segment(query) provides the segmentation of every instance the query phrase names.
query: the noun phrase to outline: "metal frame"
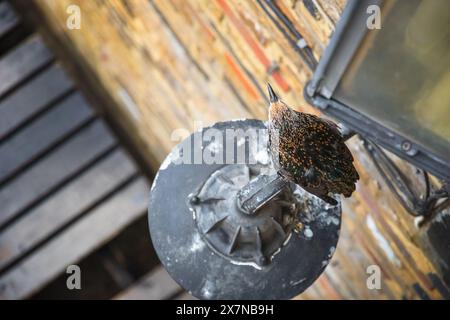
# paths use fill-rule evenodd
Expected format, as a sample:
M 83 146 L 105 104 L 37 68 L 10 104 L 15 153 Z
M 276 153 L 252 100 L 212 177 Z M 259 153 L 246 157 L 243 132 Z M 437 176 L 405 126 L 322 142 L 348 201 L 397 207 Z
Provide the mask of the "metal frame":
M 305 88 L 304 95 L 308 102 L 319 108 L 325 113 L 343 122 L 345 126 L 357 132 L 364 138 L 372 141 L 411 163 L 416 166 L 444 180 L 450 181 L 450 159 L 442 159 L 426 147 L 411 141 L 402 135 L 386 127 L 333 98 L 334 91 L 355 52 L 358 48 L 364 36 L 368 31 L 366 24 L 366 7 L 375 4 L 381 6 L 384 1 L 380 0 L 349 0 L 341 18 L 336 27 L 335 32 L 318 65 L 311 80 Z

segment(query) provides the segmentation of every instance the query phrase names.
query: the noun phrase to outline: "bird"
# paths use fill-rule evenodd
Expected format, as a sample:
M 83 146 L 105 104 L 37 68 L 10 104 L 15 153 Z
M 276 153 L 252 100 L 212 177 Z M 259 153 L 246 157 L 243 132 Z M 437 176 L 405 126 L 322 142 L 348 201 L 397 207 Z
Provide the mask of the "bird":
M 275 168 L 279 175 L 286 180 L 294 182 L 308 192 L 313 194 L 329 204 L 334 205 L 339 203 L 332 197 L 337 194 L 342 194 L 346 197 L 350 197 L 356 187 L 356 183 L 359 178 L 359 174 L 353 164 L 353 156 L 346 145 L 337 125 L 330 120 L 321 118 L 315 115 L 297 111 L 292 109 L 281 100 L 268 83 L 269 101 L 270 101 L 268 126 L 269 140 L 269 151 Z

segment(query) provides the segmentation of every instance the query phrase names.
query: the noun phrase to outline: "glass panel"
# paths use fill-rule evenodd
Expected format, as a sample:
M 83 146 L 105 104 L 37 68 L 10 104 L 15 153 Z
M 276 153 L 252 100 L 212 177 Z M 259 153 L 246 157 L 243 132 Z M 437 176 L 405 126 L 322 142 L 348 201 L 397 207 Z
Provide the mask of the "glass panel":
M 450 161 L 450 1 L 446 0 L 396 0 L 387 0 L 381 9 L 382 30 L 369 30 L 349 65 L 335 92 L 333 97 L 378 122 L 420 144 L 439 156 Z

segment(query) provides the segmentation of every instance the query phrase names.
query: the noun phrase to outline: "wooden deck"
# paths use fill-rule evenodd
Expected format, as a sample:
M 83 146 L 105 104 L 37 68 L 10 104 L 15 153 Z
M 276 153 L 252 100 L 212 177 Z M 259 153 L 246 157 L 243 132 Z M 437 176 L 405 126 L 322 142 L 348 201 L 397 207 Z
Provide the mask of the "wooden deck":
M 195 298 L 186 292 L 171 278 L 165 269 L 160 266 L 154 269 L 147 275 L 134 284 L 128 289 L 116 296 L 114 299 L 121 300 L 159 300 L 164 299 L 187 300 L 195 300 Z
M 121 146 L 116 137 L 87 101 L 67 75 L 39 35 L 33 33 L 18 42 L 0 58 L 0 276 L 0 299 L 14 299 L 31 297 L 65 271 L 67 266 L 78 263 L 89 254 L 115 237 L 128 225 L 146 213 L 149 182 L 139 171 L 135 163 Z M 12 33 L 20 21 L 7 2 L 0 2 L 0 38 Z

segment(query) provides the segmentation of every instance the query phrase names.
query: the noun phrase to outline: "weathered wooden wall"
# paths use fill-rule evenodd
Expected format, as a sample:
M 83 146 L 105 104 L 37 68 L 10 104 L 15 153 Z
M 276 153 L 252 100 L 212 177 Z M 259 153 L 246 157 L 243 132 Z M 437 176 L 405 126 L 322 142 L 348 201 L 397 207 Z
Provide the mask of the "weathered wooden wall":
M 192 131 L 196 120 L 206 125 L 216 121 L 245 117 L 267 119 L 267 105 L 265 84 L 269 81 L 289 104 L 310 112 L 316 112 L 305 103 L 302 96 L 303 87 L 312 74 L 257 1 L 243 0 L 181 0 L 131 1 L 35 0 L 32 7 L 25 0 L 20 6 L 33 8 L 29 13 L 39 24 L 50 43 L 64 56 L 67 65 L 89 91 L 102 96 L 105 111 L 115 117 L 148 160 L 147 165 L 155 169 L 177 142 L 170 139 L 174 129 L 185 128 Z M 442 272 L 426 238 L 426 230 L 415 227 L 412 219 L 389 192 L 357 139 L 353 138 L 349 143 L 362 179 L 353 197 L 344 202 L 343 223 L 340 242 L 336 254 L 323 276 L 299 298 L 322 298 L 331 299 L 352 298 L 361 299 L 440 298 L 448 294 L 441 282 Z M 276 2 L 304 37 L 318 59 L 321 55 L 345 5 L 345 0 L 311 0 L 305 2 L 314 6 L 314 11 L 308 11 L 304 1 L 286 0 Z M 369 290 L 366 285 L 368 265 L 378 264 L 382 272 L 382 290 Z M 81 30 L 69 30 L 66 25 L 68 5 L 77 4 L 81 10 Z M 276 65 L 275 72 L 269 72 Z

